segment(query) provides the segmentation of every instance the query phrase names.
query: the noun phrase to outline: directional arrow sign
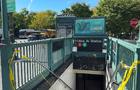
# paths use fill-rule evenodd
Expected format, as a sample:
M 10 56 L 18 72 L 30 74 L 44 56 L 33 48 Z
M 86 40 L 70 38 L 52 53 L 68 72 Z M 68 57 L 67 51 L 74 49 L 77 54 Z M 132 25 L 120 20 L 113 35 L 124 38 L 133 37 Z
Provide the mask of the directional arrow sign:
M 7 11 L 10 12 L 15 12 L 15 0 L 7 0 Z

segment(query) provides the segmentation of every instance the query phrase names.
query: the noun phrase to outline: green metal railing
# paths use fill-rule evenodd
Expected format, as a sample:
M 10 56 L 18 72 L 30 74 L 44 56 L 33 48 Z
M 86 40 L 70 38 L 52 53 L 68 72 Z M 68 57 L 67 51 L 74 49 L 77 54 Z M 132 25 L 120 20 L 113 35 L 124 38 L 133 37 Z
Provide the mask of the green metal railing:
M 18 52 L 15 55 L 14 60 L 10 65 L 11 65 L 14 79 L 13 84 L 15 86 L 11 86 L 10 79 L 10 77 L 4 76 L 1 77 L 3 78 L 9 78 L 6 80 L 9 80 L 10 86 L 7 85 L 9 84 L 4 83 L 4 81 L 2 82 L 3 86 L 4 87 L 8 86 L 11 89 L 8 89 L 8 90 L 12 90 L 12 88 L 18 90 L 23 89 L 28 90 L 33 88 L 43 80 L 44 78 L 45 77 L 49 75 L 49 71 L 46 69 L 42 67 L 42 65 L 49 68 L 49 69 L 53 71 L 55 70 L 67 60 L 70 58 L 72 51 L 72 39 L 70 38 L 61 38 L 57 39 L 52 39 L 36 41 L 21 43 L 14 44 L 10 44 L 10 48 L 9 46 L 2 45 L 1 49 L 0 47 L 2 53 L 1 54 L 1 61 L 4 62 L 5 55 L 2 54 L 9 53 L 3 48 L 8 48 L 12 51 L 14 52 L 15 48 Z M 9 75 L 11 71 L 6 71 L 3 69 L 6 67 L 8 68 L 9 64 L 8 64 L 8 61 L 10 60 L 13 54 L 13 53 L 8 52 L 10 53 L 10 57 L 9 60 L 7 60 L 6 59 L 7 63 L 2 63 L 7 65 L 2 65 L 2 75 L 5 72 L 7 72 L 8 76 Z M 3 88 L 3 90 L 7 90 L 7 89 L 7 88 Z
M 117 68 L 119 64 L 119 63 L 123 61 L 123 63 L 128 64 L 126 65 L 131 66 L 134 61 L 139 60 L 140 60 L 140 47 L 136 44 L 130 43 L 124 40 L 122 40 L 115 38 L 109 37 L 108 42 L 108 51 L 107 49 L 108 60 L 109 60 L 113 70 L 114 72 L 116 68 L 117 70 Z M 139 87 L 140 81 L 140 79 L 137 77 L 140 76 L 140 65 L 138 65 L 136 69 L 131 76 L 131 77 L 128 82 L 126 88 L 126 90 L 140 90 L 140 85 Z M 120 68 L 114 78 L 114 80 L 116 80 L 118 84 L 120 84 L 122 80 L 125 70 L 126 69 Z

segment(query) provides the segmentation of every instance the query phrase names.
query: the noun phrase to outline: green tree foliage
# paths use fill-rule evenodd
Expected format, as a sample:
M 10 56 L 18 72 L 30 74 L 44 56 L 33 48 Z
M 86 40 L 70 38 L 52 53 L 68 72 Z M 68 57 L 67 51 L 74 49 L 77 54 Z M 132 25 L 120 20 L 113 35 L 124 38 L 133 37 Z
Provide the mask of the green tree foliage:
M 15 36 L 16 37 L 18 37 L 18 31 L 21 29 L 26 29 L 30 27 L 28 27 L 31 22 L 31 20 L 32 20 L 34 15 L 36 14 L 32 12 L 30 14 L 29 11 L 25 10 L 27 9 L 22 9 L 21 11 L 17 13 L 18 12 L 14 12 L 11 17 L 12 19 L 9 23 L 11 24 L 9 25 L 13 25 L 9 27 L 14 27 L 12 29 L 14 30 Z
M 36 13 L 36 16 L 35 14 L 33 18 L 35 19 L 32 20 L 30 25 L 28 26 L 31 28 L 40 30 L 50 28 L 54 28 L 55 26 L 55 18 L 54 18 L 56 13 L 52 11 L 48 10 L 49 11 Z
M 21 12 L 18 13 L 14 12 L 12 16 L 12 18 L 14 22 L 14 28 L 17 30 L 21 29 L 25 29 L 28 28 L 28 24 L 31 22 L 32 18 L 32 17 L 34 14 L 33 13 L 29 13 L 26 9 L 22 9 Z
M 72 14 L 72 12 L 70 8 L 66 8 L 60 12 L 64 13 L 62 14 Z
M 78 17 L 91 17 L 92 16 L 92 12 L 89 7 L 89 6 L 84 3 L 75 3 L 77 4 L 73 4 L 70 8 L 67 8 L 63 10 L 62 11 L 63 14 L 73 14 Z
M 107 30 L 112 33 L 117 34 L 124 32 L 126 33 L 134 31 L 130 26 L 130 20 L 133 18 L 139 18 L 140 16 L 140 0 L 100 0 L 100 2 L 98 6 L 96 8 L 96 12 L 98 16 L 105 16 L 106 18 L 106 22 Z

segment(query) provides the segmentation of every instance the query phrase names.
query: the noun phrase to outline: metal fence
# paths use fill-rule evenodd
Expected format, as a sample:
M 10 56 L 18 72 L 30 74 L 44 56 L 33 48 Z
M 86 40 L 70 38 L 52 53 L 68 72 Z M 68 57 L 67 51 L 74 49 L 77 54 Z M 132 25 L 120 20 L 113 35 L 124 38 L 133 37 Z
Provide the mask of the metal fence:
M 122 62 L 127 65 L 130 66 L 131 66 L 134 61 L 140 60 L 140 47 L 135 44 L 130 43 L 123 40 L 122 40 L 115 38 L 109 37 L 108 42 L 108 48 L 107 53 L 108 59 L 111 65 L 109 66 L 112 66 L 113 71 L 115 71 L 115 69 L 117 69 L 120 63 L 121 62 Z M 139 72 L 140 66 L 140 65 L 138 65 L 135 72 L 134 71 L 126 86 L 126 90 L 139 90 L 140 88 L 140 86 L 138 85 L 140 81 L 140 79 L 138 77 L 140 74 L 140 70 Z M 125 70 L 126 69 L 120 68 L 114 78 L 114 80 L 116 80 L 118 84 L 120 84 L 122 80 Z
M 10 86 L 7 86 L 11 89 L 9 90 L 13 90 L 10 88 L 17 89 L 23 89 L 27 90 L 31 89 L 41 82 L 49 73 L 47 69 L 43 68 L 42 66 L 48 67 L 49 69 L 53 71 L 55 70 L 61 65 L 71 56 L 72 50 L 72 42 L 71 38 L 61 38 L 57 39 L 52 39 L 36 41 L 28 42 L 25 43 L 11 44 L 7 46 L 3 45 L 2 44 L 1 51 L 5 53 L 1 53 L 2 59 L 1 57 L 2 64 L 9 64 L 7 65 L 2 65 L 2 78 L 9 78 L 1 81 L 4 81 L 2 82 L 3 90 L 7 90 L 8 88 L 5 86 L 9 84 L 6 84 L 6 82 L 9 82 Z M 9 55 L 9 58 L 5 58 L 6 55 Z M 5 59 L 9 59 L 10 60 L 8 60 Z M 8 48 L 10 49 L 5 49 Z M 9 51 L 11 52 L 6 52 Z M 7 71 L 4 70 L 6 70 L 7 68 Z M 10 81 L 5 81 L 8 80 Z M 13 61 L 12 59 L 13 57 Z M 10 54 L 7 54 L 8 53 Z M 5 68 L 6 66 L 6 69 Z

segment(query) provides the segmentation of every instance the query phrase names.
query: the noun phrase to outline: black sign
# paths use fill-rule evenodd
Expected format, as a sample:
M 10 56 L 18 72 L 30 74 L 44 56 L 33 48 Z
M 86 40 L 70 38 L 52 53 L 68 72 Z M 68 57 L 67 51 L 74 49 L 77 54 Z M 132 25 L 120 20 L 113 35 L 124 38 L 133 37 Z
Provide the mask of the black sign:
M 52 50 L 53 52 L 58 50 L 64 47 L 64 41 L 62 39 L 61 41 L 57 41 L 53 42 L 53 44 L 52 47 L 53 45 Z
M 75 46 L 77 47 L 77 51 L 81 51 L 90 52 L 96 51 L 94 52 L 102 52 L 103 46 L 103 40 L 101 39 L 78 39 L 74 41 Z
M 56 27 L 57 33 L 57 37 L 72 37 L 72 33 L 74 29 L 74 25 L 76 17 L 75 16 L 67 15 L 58 15 L 56 18 Z

